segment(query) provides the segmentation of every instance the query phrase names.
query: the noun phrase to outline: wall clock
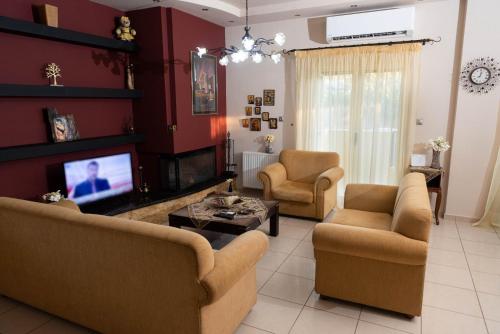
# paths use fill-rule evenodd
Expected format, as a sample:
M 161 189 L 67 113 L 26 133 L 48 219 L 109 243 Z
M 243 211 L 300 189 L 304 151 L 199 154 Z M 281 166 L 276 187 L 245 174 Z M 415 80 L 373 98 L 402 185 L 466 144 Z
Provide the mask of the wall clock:
M 485 94 L 492 90 L 498 83 L 500 75 L 500 63 L 491 57 L 481 57 L 468 62 L 463 68 L 461 73 L 460 80 L 461 86 L 470 93 Z

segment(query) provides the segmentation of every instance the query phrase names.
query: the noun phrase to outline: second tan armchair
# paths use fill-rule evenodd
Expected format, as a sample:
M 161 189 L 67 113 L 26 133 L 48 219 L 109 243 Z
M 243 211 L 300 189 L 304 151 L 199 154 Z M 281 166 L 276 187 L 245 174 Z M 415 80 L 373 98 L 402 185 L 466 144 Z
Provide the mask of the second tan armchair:
M 337 183 L 344 175 L 343 169 L 339 167 L 339 154 L 332 152 L 312 152 L 296 150 L 283 150 L 280 154 L 279 162 L 269 165 L 259 172 L 258 176 L 264 186 L 264 199 L 269 200 L 278 200 L 280 204 L 280 213 L 290 215 L 323 220 L 336 205 L 337 201 Z

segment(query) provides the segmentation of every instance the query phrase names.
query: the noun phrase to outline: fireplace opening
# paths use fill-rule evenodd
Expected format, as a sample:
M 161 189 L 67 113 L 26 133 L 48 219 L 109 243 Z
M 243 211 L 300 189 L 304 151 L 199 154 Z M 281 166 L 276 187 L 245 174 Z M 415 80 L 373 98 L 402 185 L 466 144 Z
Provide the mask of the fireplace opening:
M 160 159 L 161 179 L 162 189 L 173 192 L 180 192 L 212 180 L 217 177 L 216 168 L 216 151 L 215 146 L 174 155 L 162 156 Z

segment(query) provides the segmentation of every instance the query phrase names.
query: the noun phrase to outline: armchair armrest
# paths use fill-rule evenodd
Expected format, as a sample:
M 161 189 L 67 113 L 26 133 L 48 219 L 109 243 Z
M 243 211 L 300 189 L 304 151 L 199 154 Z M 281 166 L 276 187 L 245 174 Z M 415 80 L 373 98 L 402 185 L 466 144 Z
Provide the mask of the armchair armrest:
M 360 227 L 327 223 L 321 223 L 316 225 L 313 234 L 313 242 L 315 251 L 317 250 L 364 258 L 368 258 L 381 261 L 411 265 L 424 265 L 427 257 L 427 243 L 423 241 L 408 238 L 396 232 L 364 228 Z
M 258 172 L 258 177 L 263 185 L 263 194 L 265 200 L 272 200 L 272 190 L 274 189 L 286 181 L 287 177 L 287 173 L 284 165 L 279 162 L 276 162 L 265 167 L 265 168 Z
M 64 199 L 58 202 L 53 202 L 49 204 L 52 205 L 65 208 L 75 210 L 73 211 L 81 212 L 79 206 L 74 202 L 70 200 Z
M 344 171 L 342 168 L 338 167 L 334 167 L 325 171 L 321 174 L 318 177 L 315 182 L 315 189 L 316 193 L 319 191 L 324 191 L 328 189 L 338 182 L 344 175 Z
M 394 210 L 395 202 L 398 191 L 398 186 L 397 186 L 366 184 L 348 184 L 345 191 L 344 208 L 364 211 L 388 213 L 392 215 Z
M 226 294 L 234 285 L 241 278 L 250 270 L 265 253 L 268 247 L 268 239 L 266 235 L 259 231 L 251 231 L 245 233 L 238 237 L 220 251 L 214 254 L 215 260 L 214 269 L 205 276 L 200 283 L 205 290 L 207 297 L 207 305 L 216 301 Z

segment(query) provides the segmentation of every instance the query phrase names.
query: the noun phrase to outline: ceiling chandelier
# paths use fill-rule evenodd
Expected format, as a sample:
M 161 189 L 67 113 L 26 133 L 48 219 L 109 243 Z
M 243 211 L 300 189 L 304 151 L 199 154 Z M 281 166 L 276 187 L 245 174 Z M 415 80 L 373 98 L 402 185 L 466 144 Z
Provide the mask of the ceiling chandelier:
M 259 38 L 254 39 L 250 33 L 250 27 L 248 24 L 248 0 L 245 1 L 246 7 L 246 12 L 245 16 L 246 22 L 244 29 L 245 32 L 242 38 L 242 49 L 232 45 L 228 47 L 207 50 L 205 47 L 197 47 L 197 53 L 200 58 L 209 51 L 212 51 L 220 55 L 219 64 L 223 66 L 227 66 L 231 60 L 234 63 L 239 63 L 244 62 L 248 59 L 251 58 L 254 63 L 261 63 L 265 57 L 269 57 L 277 65 L 281 60 L 281 51 L 264 52 L 263 47 L 275 44 L 283 46 L 286 40 L 286 35 L 280 32 L 275 35 L 273 39 Z

